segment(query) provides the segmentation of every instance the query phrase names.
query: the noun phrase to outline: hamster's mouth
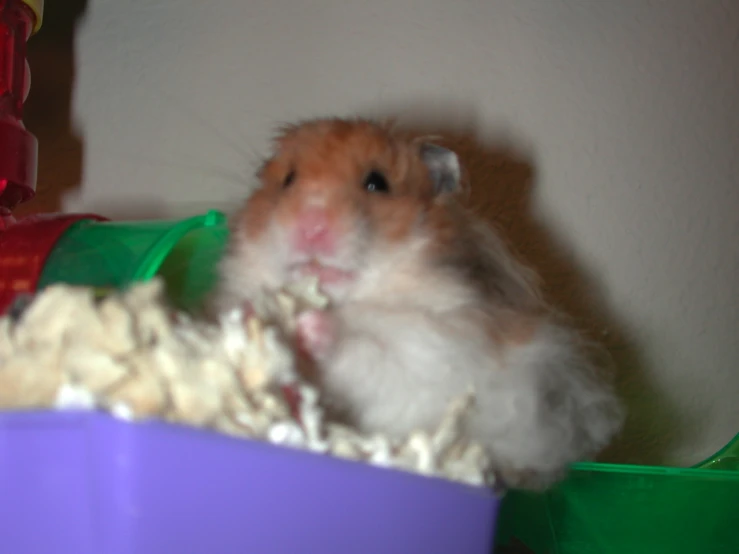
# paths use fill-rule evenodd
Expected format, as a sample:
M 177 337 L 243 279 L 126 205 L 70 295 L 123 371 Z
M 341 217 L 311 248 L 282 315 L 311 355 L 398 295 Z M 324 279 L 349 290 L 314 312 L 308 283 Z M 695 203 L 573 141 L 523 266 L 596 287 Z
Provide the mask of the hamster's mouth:
M 355 272 L 328 265 L 314 260 L 291 266 L 291 273 L 297 277 L 316 277 L 322 286 L 333 286 L 347 284 L 355 280 L 357 276 Z

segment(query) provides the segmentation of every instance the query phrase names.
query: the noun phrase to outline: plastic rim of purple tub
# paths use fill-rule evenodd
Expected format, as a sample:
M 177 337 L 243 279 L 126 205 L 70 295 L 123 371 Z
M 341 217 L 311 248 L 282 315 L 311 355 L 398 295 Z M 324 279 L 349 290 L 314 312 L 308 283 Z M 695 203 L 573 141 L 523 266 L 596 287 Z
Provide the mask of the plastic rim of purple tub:
M 274 445 L 161 422 L 128 423 L 97 412 L 16 412 L 0 414 L 0 534 L 3 550 L 17 554 L 69 552 L 74 554 L 255 553 L 319 552 L 342 553 L 492 553 L 500 498 L 489 490 Z

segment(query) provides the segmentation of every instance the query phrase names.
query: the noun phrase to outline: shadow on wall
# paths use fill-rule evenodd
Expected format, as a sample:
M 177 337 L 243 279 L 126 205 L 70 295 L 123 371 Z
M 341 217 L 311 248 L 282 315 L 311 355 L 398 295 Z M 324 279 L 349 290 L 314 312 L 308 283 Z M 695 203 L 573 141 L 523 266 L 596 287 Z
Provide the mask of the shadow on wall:
M 73 128 L 71 108 L 75 77 L 75 60 L 74 39 L 76 28 L 88 6 L 88 0 L 67 0 L 63 2 L 55 1 L 45 3 L 43 26 L 39 32 L 28 41 L 28 59 L 31 70 L 31 88 L 24 112 L 24 124 L 39 140 L 39 159 L 37 193 L 36 197 L 16 210 L 16 215 L 20 216 L 30 213 L 58 211 L 61 205 L 61 200 L 65 192 L 78 186 L 81 181 L 84 149 L 82 141 Z
M 573 253 L 552 229 L 548 229 L 534 217 L 531 205 L 536 178 L 532 157 L 519 151 L 512 140 L 504 133 L 489 135 L 478 126 L 479 122 L 474 110 L 432 101 L 425 104 L 415 101 L 407 107 L 399 106 L 366 112 L 370 117 L 394 119 L 401 130 L 416 134 L 432 134 L 440 137 L 437 142 L 451 148 L 459 155 L 471 185 L 469 207 L 499 230 L 519 257 L 538 272 L 548 301 L 572 320 L 573 324 L 589 338 L 604 347 L 605 353 L 615 367 L 617 388 L 626 402 L 629 413 L 624 432 L 602 456 L 600 460 L 621 463 L 664 464 L 665 454 L 673 441 L 690 440 L 683 434 L 691 431 L 682 425 L 680 415 L 654 385 L 640 359 L 638 342 L 629 336 L 628 328 L 605 302 L 605 295 L 588 270 L 577 261 Z

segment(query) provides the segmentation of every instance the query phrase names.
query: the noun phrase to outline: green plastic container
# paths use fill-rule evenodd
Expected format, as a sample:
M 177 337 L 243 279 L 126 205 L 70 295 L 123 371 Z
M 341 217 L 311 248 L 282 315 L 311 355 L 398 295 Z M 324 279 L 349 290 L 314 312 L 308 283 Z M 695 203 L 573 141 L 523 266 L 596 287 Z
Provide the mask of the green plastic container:
M 213 285 L 216 265 L 221 257 L 228 235 L 226 216 L 216 210 L 207 213 L 186 219 L 125 222 L 83 220 L 73 225 L 59 240 L 47 259 L 39 281 L 39 289 L 54 283 L 64 283 L 96 287 L 104 290 L 124 288 L 132 283 L 150 279 L 157 275 L 163 278 L 169 298 L 178 308 L 187 309 L 193 308 Z
M 536 554 L 739 554 L 739 434 L 727 446 L 710 458 L 691 468 L 676 468 L 584 463 L 574 465 L 569 477 L 557 487 L 543 494 L 512 491 L 504 499 L 499 523 L 498 540 L 501 547 L 520 543 Z

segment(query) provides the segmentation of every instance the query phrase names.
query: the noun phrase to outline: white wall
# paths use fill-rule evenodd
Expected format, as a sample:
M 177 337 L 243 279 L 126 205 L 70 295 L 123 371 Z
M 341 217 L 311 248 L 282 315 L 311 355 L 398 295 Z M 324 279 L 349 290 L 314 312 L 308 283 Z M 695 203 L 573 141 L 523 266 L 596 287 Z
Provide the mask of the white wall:
M 602 1 L 592 0 L 248 0 L 152 0 L 144 1 L 92 0 L 77 36 L 78 61 L 74 111 L 86 147 L 82 190 L 66 199 L 66 210 L 96 209 L 110 215 L 147 208 L 155 215 L 182 214 L 227 204 L 247 191 L 224 174 L 248 174 L 274 122 L 307 116 L 373 110 L 423 99 L 457 117 L 473 117 L 482 134 L 507 134 L 529 155 L 536 170 L 535 213 L 566 242 L 602 293 L 623 337 L 638 350 L 639 378 L 628 376 L 637 366 L 621 368 L 635 415 L 627 439 L 630 459 L 687 464 L 713 452 L 739 431 L 739 245 L 739 3 L 729 0 Z M 666 416 L 669 426 L 686 430 L 662 442 Z

